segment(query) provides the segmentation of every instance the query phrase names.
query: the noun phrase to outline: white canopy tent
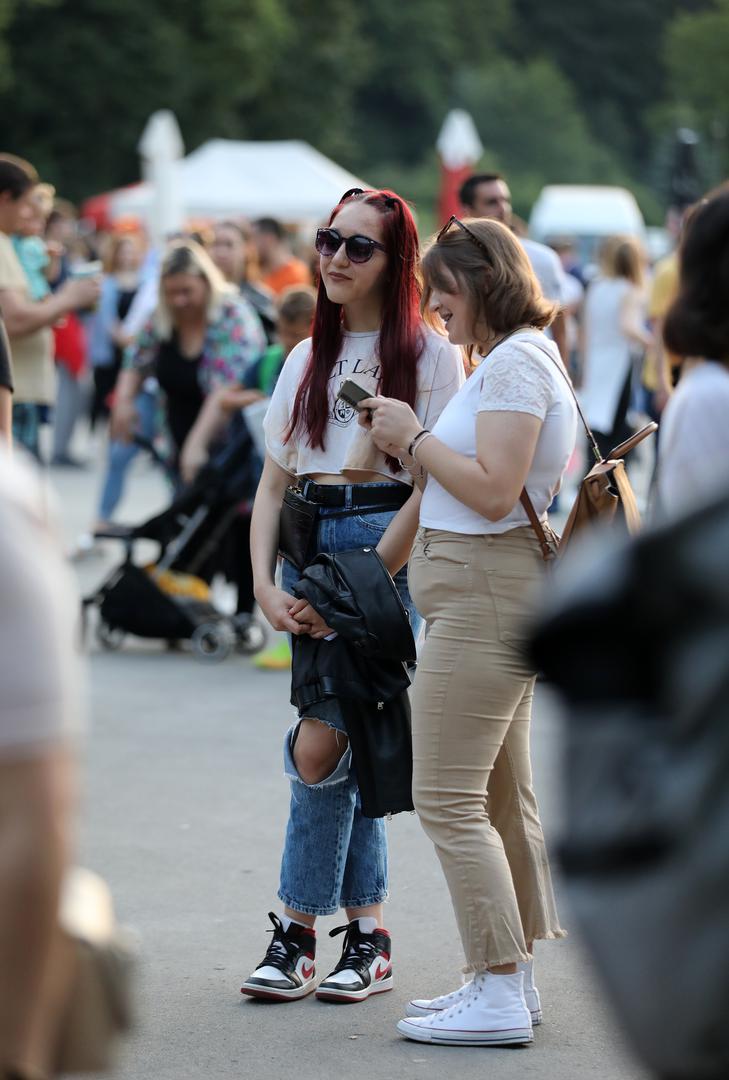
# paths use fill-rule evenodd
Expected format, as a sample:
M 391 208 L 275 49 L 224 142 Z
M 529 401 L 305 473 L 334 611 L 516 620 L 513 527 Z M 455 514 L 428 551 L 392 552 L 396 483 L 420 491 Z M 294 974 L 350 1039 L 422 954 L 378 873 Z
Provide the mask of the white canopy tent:
M 357 186 L 365 188 L 366 184 L 302 141 L 242 142 L 215 138 L 171 166 L 176 170 L 181 205 L 186 218 L 214 219 L 243 216 L 250 218 L 272 216 L 287 222 L 317 221 L 325 217 L 347 189 Z M 128 216 L 135 216 L 149 223 L 155 211 L 154 189 L 148 181 L 111 193 L 109 211 L 111 221 Z

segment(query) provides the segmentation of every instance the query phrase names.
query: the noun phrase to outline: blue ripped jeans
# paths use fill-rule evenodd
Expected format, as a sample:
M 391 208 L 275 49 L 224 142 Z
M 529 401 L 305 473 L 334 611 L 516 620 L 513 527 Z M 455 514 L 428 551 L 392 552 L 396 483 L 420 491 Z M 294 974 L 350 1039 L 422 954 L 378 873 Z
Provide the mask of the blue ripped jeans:
M 281 866 L 279 897 L 290 909 L 312 915 L 331 915 L 341 908 L 358 908 L 378 904 L 386 899 L 388 888 L 387 838 L 384 820 L 363 817 L 349 746 L 344 752 L 334 771 L 320 783 L 311 786 L 302 781 L 296 769 L 291 746 L 296 724 L 286 734 L 284 749 L 285 772 L 291 783 L 290 809 Z M 332 553 L 378 543 L 396 511 L 362 507 L 360 513 L 337 518 L 337 510 L 321 507 L 319 514 L 316 551 Z M 416 637 L 421 621 L 414 608 L 407 587 L 407 567 L 395 576 L 395 583 L 408 612 Z M 289 593 L 301 574 L 294 566 L 283 561 L 282 588 Z M 333 719 L 330 726 L 345 731 L 342 721 Z M 374 494 L 381 485 L 358 485 L 372 487 Z

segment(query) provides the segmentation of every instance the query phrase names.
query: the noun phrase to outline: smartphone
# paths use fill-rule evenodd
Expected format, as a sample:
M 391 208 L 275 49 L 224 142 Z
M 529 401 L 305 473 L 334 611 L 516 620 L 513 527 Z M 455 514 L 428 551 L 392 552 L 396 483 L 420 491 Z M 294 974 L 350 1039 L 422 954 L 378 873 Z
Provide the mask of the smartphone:
M 342 383 L 339 389 L 337 396 L 357 411 L 361 412 L 360 402 L 365 399 L 375 396 L 373 392 L 365 389 L 351 379 L 346 379 Z

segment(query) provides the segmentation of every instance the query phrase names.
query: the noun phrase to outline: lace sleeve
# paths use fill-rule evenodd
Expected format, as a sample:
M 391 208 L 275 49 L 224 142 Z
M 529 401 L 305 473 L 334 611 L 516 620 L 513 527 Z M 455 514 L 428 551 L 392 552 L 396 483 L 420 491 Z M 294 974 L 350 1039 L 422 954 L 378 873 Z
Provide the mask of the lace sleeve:
M 551 373 L 547 370 L 548 358 L 535 355 L 535 350 L 525 344 L 515 343 L 501 349 L 483 362 L 486 366 L 480 392 L 478 411 L 507 411 L 528 413 L 544 420 L 554 396 L 554 386 Z

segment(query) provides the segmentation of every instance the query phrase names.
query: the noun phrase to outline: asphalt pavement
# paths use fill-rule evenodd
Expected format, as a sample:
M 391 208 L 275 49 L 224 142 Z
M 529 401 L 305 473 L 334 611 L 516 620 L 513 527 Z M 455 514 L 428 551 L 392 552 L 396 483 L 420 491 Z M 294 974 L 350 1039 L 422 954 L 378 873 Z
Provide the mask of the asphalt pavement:
M 391 896 L 385 922 L 393 937 L 395 990 L 358 1005 L 327 1005 L 312 998 L 284 1005 L 262 1004 L 240 996 L 239 985 L 267 948 L 268 910 L 279 910 L 275 894 L 288 797 L 281 756 L 282 738 L 291 720 L 287 673 L 257 671 L 246 657 L 234 656 L 217 665 L 203 665 L 186 652 L 170 652 L 158 644 L 128 639 L 117 652 L 106 652 L 94 641 L 92 626 L 88 644 L 90 722 L 85 754 L 79 845 L 79 860 L 99 872 L 111 883 L 119 919 L 137 929 L 143 946 L 137 986 L 137 1025 L 118 1055 L 118 1080 L 286 1080 L 439 1079 L 448 1072 L 465 1080 L 523 1077 L 533 1080 L 644 1080 L 645 1075 L 623 1044 L 584 951 L 559 882 L 557 886 L 569 939 L 537 944 L 535 968 L 544 1008 L 544 1023 L 527 1049 L 475 1049 L 432 1047 L 403 1040 L 394 1029 L 410 996 L 430 997 L 457 987 L 462 959 L 450 903 L 437 860 L 414 815 L 398 815 L 388 825 L 391 848 Z M 547 834 L 554 838 L 559 826 L 559 717 L 547 691 L 538 692 L 533 731 L 535 778 Z M 93 517 L 104 445 L 82 447 L 94 463 L 87 471 L 50 470 L 50 484 L 58 496 L 65 540 L 70 553 Z M 148 464 L 138 461 L 120 518 L 134 523 L 163 506 L 168 498 L 163 479 Z M 72 561 L 83 592 L 97 585 L 121 557 L 120 545 L 109 543 Z M 318 968 L 324 974 L 338 959 L 341 938 L 331 941 L 326 932 L 342 922 L 342 916 L 319 920 Z

